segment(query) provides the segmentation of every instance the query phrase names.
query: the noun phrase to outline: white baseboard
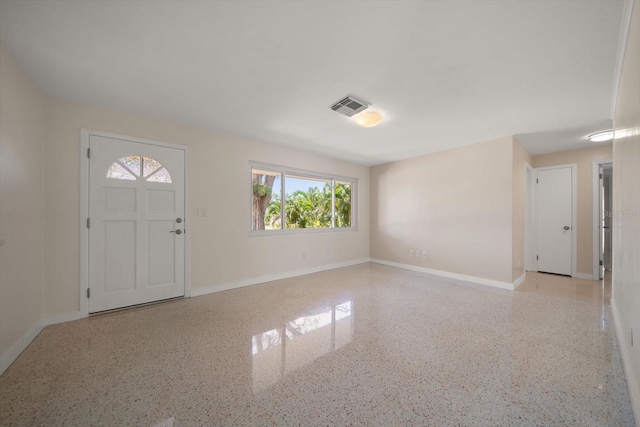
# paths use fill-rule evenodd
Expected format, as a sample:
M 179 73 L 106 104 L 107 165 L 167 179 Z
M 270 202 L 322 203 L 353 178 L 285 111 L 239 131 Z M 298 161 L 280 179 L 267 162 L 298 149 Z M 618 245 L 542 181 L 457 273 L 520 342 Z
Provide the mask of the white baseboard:
M 369 261 L 376 263 L 396 267 L 419 272 L 465 281 L 504 289 L 511 290 L 515 290 L 515 285 L 512 283 L 478 277 L 454 273 L 406 264 L 377 259 L 372 259 Z
M 55 315 L 47 317 L 43 321 L 43 325 L 46 326 L 76 320 L 78 320 L 89 316 L 78 311 L 76 312 L 72 312 Z
M 40 333 L 44 326 L 43 326 L 42 322 L 38 322 L 33 328 L 26 333 L 8 350 L 4 354 L 0 355 L 0 376 L 7 369 L 28 346 L 36 337 Z
M 6 370 L 40 333 L 44 327 L 55 324 L 80 319 L 86 317 L 88 317 L 80 312 L 71 312 L 52 316 L 42 319 L 32 329 L 26 333 L 4 354 L 0 356 L 0 375 Z
M 571 277 L 579 278 L 577 279 L 594 280 L 592 275 L 593 274 L 581 273 L 576 273 Z M 595 279 L 595 280 L 599 280 L 600 279 Z
M 211 293 L 234 289 L 272 281 L 285 279 L 314 273 L 329 270 L 370 262 L 370 258 L 368 258 L 354 260 L 321 266 L 270 275 L 261 276 L 234 282 L 222 284 L 201 288 L 192 288 L 191 292 L 191 296 L 194 297 Z
M 513 282 L 513 288 L 514 290 L 522 284 L 526 278 L 526 270 L 522 275 Z
M 637 425 L 640 425 L 640 363 L 636 362 L 636 366 L 634 366 L 632 356 L 629 351 L 630 345 L 627 339 L 627 334 L 621 329 L 622 325 L 620 319 L 616 301 L 612 299 L 611 304 L 614 322 L 614 326 L 622 358 L 623 366 L 629 392 L 631 402 Z

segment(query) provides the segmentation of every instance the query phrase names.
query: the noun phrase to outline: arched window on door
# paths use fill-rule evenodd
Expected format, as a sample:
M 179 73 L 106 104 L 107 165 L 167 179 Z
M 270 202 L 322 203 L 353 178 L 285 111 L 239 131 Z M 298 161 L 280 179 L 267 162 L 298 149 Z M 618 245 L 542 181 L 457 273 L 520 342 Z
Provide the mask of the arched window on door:
M 172 183 L 170 172 L 161 163 L 154 159 L 149 157 L 137 155 L 124 157 L 119 159 L 110 166 L 105 177 L 113 179 L 132 180 L 144 179 L 149 182 Z

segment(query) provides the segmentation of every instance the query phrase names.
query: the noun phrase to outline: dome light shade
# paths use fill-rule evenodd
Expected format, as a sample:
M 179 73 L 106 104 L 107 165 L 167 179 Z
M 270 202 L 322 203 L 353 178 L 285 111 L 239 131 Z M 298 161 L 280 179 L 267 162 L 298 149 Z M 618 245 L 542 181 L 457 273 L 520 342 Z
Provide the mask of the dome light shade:
M 614 131 L 612 130 L 609 130 L 605 131 L 599 132 L 589 135 L 588 138 L 591 142 L 602 142 L 606 141 L 611 140 L 614 138 Z
M 354 119 L 354 122 L 358 125 L 362 127 L 371 127 L 375 126 L 380 123 L 384 119 L 380 113 L 373 111 L 364 111 L 364 112 L 357 114 Z

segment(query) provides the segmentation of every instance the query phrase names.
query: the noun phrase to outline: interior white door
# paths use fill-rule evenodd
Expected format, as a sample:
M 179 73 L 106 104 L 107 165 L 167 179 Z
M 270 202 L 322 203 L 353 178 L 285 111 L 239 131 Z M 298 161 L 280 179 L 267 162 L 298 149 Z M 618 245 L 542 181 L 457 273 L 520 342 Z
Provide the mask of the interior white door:
M 184 240 L 185 224 L 185 150 L 92 135 L 89 142 L 90 153 L 89 171 L 89 312 L 96 312 L 185 295 L 185 244 Z
M 538 271 L 566 275 L 572 275 L 572 235 L 573 231 L 572 216 L 572 170 L 569 166 L 553 169 L 539 170 L 537 174 L 538 216 Z

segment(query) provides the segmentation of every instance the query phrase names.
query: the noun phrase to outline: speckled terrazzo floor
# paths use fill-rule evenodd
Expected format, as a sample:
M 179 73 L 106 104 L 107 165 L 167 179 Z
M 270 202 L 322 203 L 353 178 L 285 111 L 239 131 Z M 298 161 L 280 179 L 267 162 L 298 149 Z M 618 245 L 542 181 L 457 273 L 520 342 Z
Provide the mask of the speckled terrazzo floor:
M 362 265 L 96 317 L 47 327 L 0 378 L 0 425 L 124 425 L 147 426 L 236 425 L 337 425 L 540 426 L 631 426 L 634 422 L 609 306 L 610 284 L 529 272 L 526 282 L 513 292 L 372 264 Z

